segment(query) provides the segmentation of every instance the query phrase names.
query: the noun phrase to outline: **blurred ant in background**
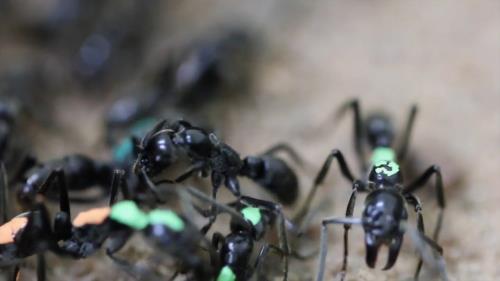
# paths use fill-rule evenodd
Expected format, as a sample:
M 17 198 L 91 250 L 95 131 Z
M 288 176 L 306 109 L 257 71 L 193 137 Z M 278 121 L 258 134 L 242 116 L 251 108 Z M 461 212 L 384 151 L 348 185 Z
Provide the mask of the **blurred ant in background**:
M 50 176 L 56 170 L 60 170 L 72 191 L 78 191 L 85 190 L 91 187 L 98 186 L 103 190 L 102 194 L 94 198 L 72 197 L 70 201 L 85 203 L 94 202 L 109 194 L 108 188 L 111 181 L 113 166 L 107 163 L 95 160 L 80 154 L 72 154 L 59 159 L 55 159 L 44 163 L 39 163 L 25 173 L 21 181 L 21 185 L 17 193 L 18 202 L 25 208 L 31 208 L 35 202 L 36 194 L 43 194 L 53 199 L 56 198 L 57 189 L 50 184 L 46 184 Z
M 397 152 L 393 148 L 394 130 L 389 118 L 382 114 L 373 114 L 363 121 L 357 99 L 343 105 L 337 116 L 342 116 L 347 109 L 352 109 L 354 113 L 355 148 L 363 171 L 367 176 L 363 180 L 356 179 L 352 174 L 340 150 L 335 149 L 330 153 L 316 177 L 312 188 L 307 198 L 304 206 L 297 215 L 297 219 L 303 218 L 307 212 L 318 187 L 324 180 L 333 160 L 337 160 L 342 174 L 353 186 L 346 212 L 347 219 L 325 219 L 322 223 L 322 237 L 319 272 L 316 281 L 322 281 L 327 248 L 326 244 L 328 224 L 344 224 L 344 258 L 341 271 L 343 280 L 347 269 L 348 243 L 348 232 L 352 223 L 361 224 L 365 232 L 366 258 L 367 265 L 374 268 L 379 247 L 386 244 L 389 248 L 388 260 L 384 269 L 390 269 L 395 263 L 402 243 L 404 231 L 400 226 L 407 218 L 406 203 L 412 205 L 417 216 L 417 227 L 426 243 L 442 254 L 442 249 L 436 243 L 441 228 L 443 211 L 445 206 L 445 200 L 441 173 L 439 167 L 435 165 L 431 166 L 419 177 L 408 184 L 404 184 L 399 164 L 405 157 L 408 147 L 411 132 L 417 111 L 417 107 L 413 105 L 403 134 L 402 142 Z M 435 177 L 436 198 L 440 209 L 432 239 L 425 236 L 422 206 L 419 199 L 413 193 L 426 184 L 433 174 Z M 361 220 L 352 220 L 356 199 L 358 192 L 368 192 L 363 213 Z M 372 152 L 369 164 L 365 162 L 363 143 L 365 139 L 372 148 Z M 419 260 L 414 279 L 418 279 L 423 260 Z

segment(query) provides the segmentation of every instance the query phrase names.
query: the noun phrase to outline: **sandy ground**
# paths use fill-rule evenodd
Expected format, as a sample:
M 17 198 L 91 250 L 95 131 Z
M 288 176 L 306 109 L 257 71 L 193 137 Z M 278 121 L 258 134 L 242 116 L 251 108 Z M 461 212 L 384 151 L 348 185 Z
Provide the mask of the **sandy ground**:
M 332 147 L 344 150 L 351 166 L 356 167 L 352 148 L 351 123 L 347 117 L 335 131 L 329 118 L 336 108 L 351 97 L 359 97 L 364 111 L 383 110 L 391 114 L 400 129 L 411 104 L 416 103 L 420 109 L 412 140 L 411 152 L 419 158 L 418 170 L 434 163 L 441 165 L 447 183 L 446 192 L 448 202 L 441 239 L 451 280 L 497 280 L 500 276 L 497 264 L 500 252 L 495 215 L 500 198 L 498 172 L 500 168 L 500 51 L 500 1 L 462 1 L 444 0 L 440 1 L 313 1 L 255 1 L 236 5 L 231 1 L 207 1 L 202 4 L 189 2 L 176 6 L 176 17 L 165 19 L 166 23 L 175 22 L 180 26 L 192 15 L 199 15 L 185 27 L 195 33 L 215 23 L 239 20 L 265 31 L 268 50 L 259 60 L 254 99 L 226 108 L 225 140 L 244 154 L 259 152 L 275 142 L 286 140 L 296 147 L 310 165 L 300 174 L 304 194 L 311 183 L 314 174 Z M 352 230 L 348 280 L 411 280 L 417 259 L 409 244 L 405 245 L 395 267 L 389 271 L 371 270 L 365 265 L 361 229 Z M 75 150 L 92 153 L 98 139 L 84 133 L 98 128 L 104 106 L 95 106 L 92 100 L 83 103 L 71 97 L 63 97 L 63 103 L 78 103 L 78 107 L 70 113 L 60 107 L 55 114 L 80 116 L 80 130 L 72 130 L 71 143 L 60 141 L 56 153 L 60 154 Z M 321 197 L 332 201 L 328 210 L 322 210 L 316 219 L 309 234 L 313 240 L 319 240 L 319 217 L 343 215 L 349 194 L 349 184 L 342 180 L 335 167 L 321 190 Z M 102 263 L 81 262 L 77 265 L 80 280 L 105 280 L 112 275 L 110 262 L 103 259 Z M 341 252 L 340 227 L 331 232 L 326 280 L 332 280 L 340 268 Z M 313 259 L 307 262 L 293 261 L 291 276 L 303 280 L 311 280 L 317 263 Z M 435 220 L 436 203 L 430 190 L 421 192 L 427 226 L 431 227 Z M 54 279 L 68 280 L 61 265 L 52 272 Z M 424 269 L 421 280 L 435 280 Z M 68 120 L 62 127 L 71 128 L 77 121 Z M 358 200 L 357 215 L 362 211 L 362 197 Z M 82 277 L 89 270 L 101 273 Z M 382 266 L 385 257 L 380 257 L 378 267 Z M 117 279 L 127 279 L 121 274 Z M 44 151 L 48 155 L 54 151 Z

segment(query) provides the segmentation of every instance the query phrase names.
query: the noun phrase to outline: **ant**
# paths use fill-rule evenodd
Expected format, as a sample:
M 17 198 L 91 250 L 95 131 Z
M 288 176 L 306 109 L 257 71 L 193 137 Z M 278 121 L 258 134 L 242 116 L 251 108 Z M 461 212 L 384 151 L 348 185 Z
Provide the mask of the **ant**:
M 397 152 L 393 149 L 394 130 L 389 118 L 382 114 L 373 114 L 363 121 L 361 117 L 358 101 L 354 100 L 345 104 L 339 112 L 338 117 L 350 108 L 354 111 L 354 118 L 355 148 L 364 173 L 370 164 L 366 179 L 362 180 L 356 179 L 351 172 L 340 150 L 335 149 L 330 153 L 316 177 L 312 188 L 304 205 L 297 217 L 302 218 L 306 213 L 318 187 L 324 180 L 333 160 L 337 160 L 344 178 L 353 183 L 351 195 L 348 202 L 346 213 L 346 219 L 326 219 L 322 221 L 321 251 L 319 272 L 316 281 L 323 280 L 324 265 L 326 254 L 327 225 L 332 224 L 344 224 L 344 254 L 341 271 L 343 280 L 347 269 L 348 245 L 348 232 L 352 224 L 361 224 L 365 232 L 366 260 L 367 265 L 372 268 L 375 266 L 378 251 L 381 245 L 387 245 L 389 249 L 388 259 L 384 270 L 390 269 L 396 261 L 403 239 L 404 229 L 399 226 L 405 223 L 408 217 L 406 204 L 412 205 L 417 216 L 417 227 L 426 242 L 442 255 L 442 248 L 436 243 L 441 227 L 445 200 L 441 172 L 439 166 L 435 165 L 431 166 L 419 177 L 408 184 L 403 184 L 403 177 L 398 163 L 404 159 L 407 151 L 411 132 L 417 111 L 417 106 L 412 106 L 403 135 L 402 142 Z M 427 184 L 432 175 L 435 175 L 435 182 L 437 202 L 440 209 L 432 239 L 425 236 L 422 206 L 418 197 L 412 193 Z M 361 220 L 351 220 L 353 213 L 358 192 L 368 192 Z M 363 141 L 367 140 L 372 149 L 370 163 L 364 161 Z M 422 265 L 422 260 L 420 258 L 414 277 L 417 281 Z
M 286 230 L 287 225 L 292 225 L 285 217 L 279 204 L 246 196 L 242 196 L 240 200 L 224 205 L 215 201 L 201 192 L 193 188 L 187 187 L 187 191 L 193 196 L 217 206 L 217 212 L 228 212 L 231 216 L 230 229 L 230 233 L 225 236 L 219 232 L 215 232 L 212 237 L 212 246 L 218 251 L 220 264 L 216 266 L 218 274 L 217 280 L 249 280 L 256 271 L 260 278 L 262 262 L 265 258 L 271 249 L 281 256 L 283 263 L 283 280 L 287 280 L 288 276 L 288 257 L 291 255 Z M 260 248 L 258 256 L 252 266 L 250 262 L 254 247 L 254 243 L 261 241 L 268 230 L 274 223 L 278 229 L 279 246 L 271 245 L 266 242 Z M 209 217 L 206 211 L 197 208 L 200 213 L 204 216 Z M 210 224 L 206 227 L 202 228 L 201 232 L 206 233 Z
M 110 185 L 113 166 L 112 165 L 92 159 L 86 156 L 78 154 L 72 154 L 59 159 L 55 159 L 47 162 L 38 164 L 27 172 L 22 181 L 22 185 L 19 189 L 17 195 L 18 201 L 23 207 L 28 208 L 33 206 L 37 194 L 44 194 L 48 192 L 49 199 L 53 192 L 51 194 L 48 189 L 53 187 L 45 184 L 52 173 L 57 169 L 61 169 L 68 183 L 72 190 L 83 190 L 96 185 L 103 188 Z M 92 202 L 98 200 L 91 198 L 72 198 L 71 201 L 86 202 Z M 99 196 L 99 199 L 103 196 Z
M 63 232 L 60 231 L 61 221 L 66 214 L 58 213 L 56 217 L 53 230 L 50 223 L 48 211 L 44 205 L 40 203 L 36 203 L 34 207 L 29 211 L 21 214 L 9 220 L 8 192 L 7 183 L 7 176 L 3 163 L 1 166 L 1 173 L 2 177 L 0 181 L 1 186 L 0 195 L 1 193 L 0 208 L 2 213 L 0 229 L 0 266 L 15 266 L 12 275 L 12 280 L 18 280 L 20 270 L 19 265 L 21 260 L 30 256 L 37 255 L 37 279 L 41 281 L 45 279 L 45 263 L 44 252 L 49 250 L 57 253 L 57 241 L 63 237 Z M 61 193 L 61 203 L 60 208 L 64 209 L 68 208 L 68 202 L 67 193 Z M 50 175 L 49 181 L 54 180 L 54 175 Z
M 272 155 L 279 151 L 287 152 L 297 163 L 303 163 L 296 152 L 289 146 L 285 144 L 277 144 L 259 156 L 251 156 L 241 159 L 239 154 L 230 146 L 218 140 L 215 134 L 206 132 L 203 128 L 192 126 L 189 122 L 181 120 L 171 123 L 164 120 L 156 125 L 142 140 L 140 144 L 137 144 L 138 156 L 134 170 L 150 177 L 156 177 L 176 162 L 183 151 L 191 161 L 191 166 L 183 173 L 174 180 L 162 180 L 156 183 L 179 183 L 190 177 L 197 172 L 201 172 L 204 177 L 211 171 L 212 193 L 212 198 L 216 198 L 217 192 L 222 183 L 238 198 L 242 197 L 237 177 L 241 175 L 250 178 L 279 199 L 283 204 L 292 204 L 298 197 L 299 189 L 297 177 L 294 171 L 282 160 Z
M 122 268 L 126 268 L 129 272 L 134 270 L 133 266 L 114 256 L 126 243 L 135 232 L 139 232 L 158 249 L 171 255 L 183 266 L 182 270 L 188 270 L 192 271 L 197 280 L 203 280 L 203 277 L 211 274 L 209 266 L 204 263 L 201 257 L 194 255 L 201 241 L 205 241 L 203 236 L 199 232 L 191 223 L 174 212 L 166 209 L 155 209 L 146 213 L 140 210 L 136 203 L 131 200 L 125 200 L 115 203 L 116 195 L 119 187 L 123 187 L 123 170 L 114 170 L 111 190 L 110 207 L 94 208 L 80 213 L 71 221 L 70 205 L 63 171 L 59 169 L 51 173 L 46 184 L 54 184 L 60 192 L 59 197 L 60 211 L 56 214 L 52 228 L 49 215 L 44 205 L 38 203 L 34 209 L 23 216 L 15 218 L 0 227 L 0 265 L 6 265 L 17 264 L 22 259 L 35 254 L 41 256 L 38 261 L 44 261 L 43 256 L 44 251 L 51 251 L 62 256 L 69 256 L 76 259 L 86 258 L 102 247 L 105 241 L 109 241 L 106 251 L 107 255 Z M 37 270 L 38 274 L 38 280 L 45 280 L 45 262 L 39 262 Z M 14 277 L 19 274 L 19 267 L 16 268 Z M 210 255 L 215 257 L 215 252 Z

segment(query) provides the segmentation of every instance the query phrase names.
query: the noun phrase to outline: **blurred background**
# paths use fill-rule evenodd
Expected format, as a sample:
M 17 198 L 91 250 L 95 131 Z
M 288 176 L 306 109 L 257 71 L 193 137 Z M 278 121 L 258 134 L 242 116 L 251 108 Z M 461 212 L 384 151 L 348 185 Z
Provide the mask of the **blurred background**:
M 497 262 L 500 257 L 499 225 L 495 216 L 500 198 L 500 110 L 500 2 L 451 0 L 436 1 L 300 1 L 296 0 L 250 1 L 160 1 L 2 0 L 0 4 L 0 96 L 17 111 L 17 139 L 43 161 L 76 152 L 87 154 L 103 160 L 113 156 L 112 146 L 119 144 L 122 129 L 138 118 L 183 118 L 211 129 L 243 155 L 258 153 L 278 142 L 287 141 L 307 160 L 307 166 L 299 170 L 302 195 L 308 190 L 317 171 L 331 149 L 340 148 L 354 167 L 351 117 L 334 126 L 332 115 L 338 107 L 351 98 L 359 98 L 363 112 L 382 110 L 392 116 L 397 128 L 401 128 L 412 104 L 420 106 L 411 142 L 411 165 L 416 175 L 432 164 L 440 164 L 445 178 L 447 203 L 441 240 L 451 280 L 497 280 L 500 274 Z M 354 228 L 350 244 L 351 250 L 348 280 L 411 280 L 418 258 L 407 244 L 391 271 L 371 270 L 364 264 L 363 230 Z M 49 280 L 130 280 L 104 256 L 80 261 L 70 261 L 50 256 Z M 351 188 L 334 168 L 320 191 L 328 205 L 320 210 L 311 226 L 309 247 L 317 247 L 321 217 L 343 215 Z M 338 277 L 342 253 L 341 228 L 332 228 L 327 273 L 328 281 Z M 292 260 L 291 280 L 310 280 L 316 270 L 316 258 L 305 261 Z M 431 185 L 421 192 L 427 226 L 433 227 L 437 208 Z M 29 261 L 20 279 L 34 280 L 32 265 Z M 131 259 L 141 257 L 141 250 L 129 249 Z M 420 280 L 433 279 L 425 269 Z M 362 210 L 362 200 L 358 200 L 357 215 Z M 295 207 L 286 210 L 291 216 Z M 258 192 L 249 187 L 249 193 Z

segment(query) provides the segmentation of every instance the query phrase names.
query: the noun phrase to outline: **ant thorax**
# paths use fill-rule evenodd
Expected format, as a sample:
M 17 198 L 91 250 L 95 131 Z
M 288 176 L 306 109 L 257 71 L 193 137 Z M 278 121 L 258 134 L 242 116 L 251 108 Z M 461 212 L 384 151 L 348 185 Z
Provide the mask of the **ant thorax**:
M 399 165 L 396 161 L 395 153 L 394 150 L 388 147 L 378 147 L 373 150 L 371 158 L 371 162 L 372 166 L 368 177 L 368 181 L 373 182 L 376 188 L 384 188 L 390 186 L 396 186 L 402 182 L 402 176 Z

